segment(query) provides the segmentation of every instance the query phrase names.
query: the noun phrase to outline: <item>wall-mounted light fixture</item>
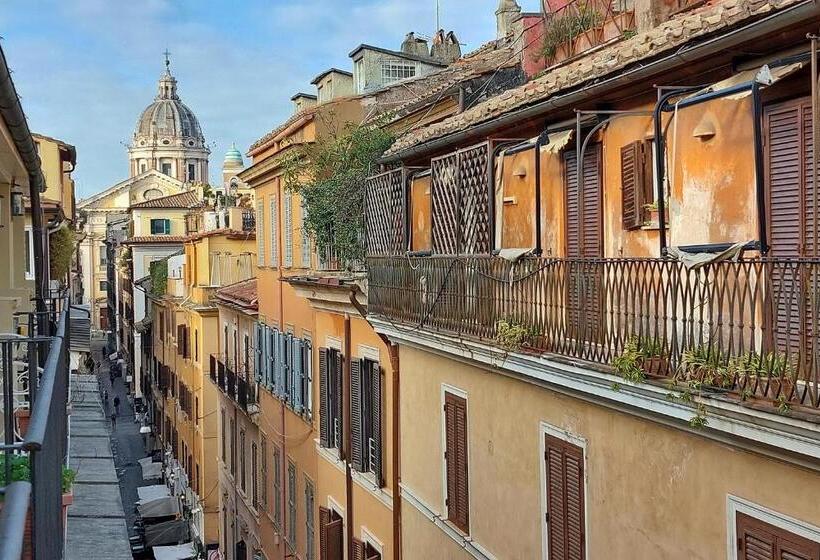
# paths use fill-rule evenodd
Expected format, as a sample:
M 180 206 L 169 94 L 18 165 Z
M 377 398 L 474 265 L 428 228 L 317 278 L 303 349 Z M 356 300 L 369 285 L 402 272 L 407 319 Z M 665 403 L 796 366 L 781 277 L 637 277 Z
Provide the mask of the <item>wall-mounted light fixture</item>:
M 716 134 L 716 130 L 714 124 L 710 118 L 704 117 L 695 128 L 693 132 L 694 137 L 704 141 L 712 139 Z
M 520 178 L 526 177 L 527 173 L 526 169 L 524 166 L 520 166 L 513 171 L 513 175 Z
M 19 191 L 12 191 L 11 196 L 11 204 L 12 216 L 23 216 L 25 213 L 25 208 L 23 196 L 23 193 Z

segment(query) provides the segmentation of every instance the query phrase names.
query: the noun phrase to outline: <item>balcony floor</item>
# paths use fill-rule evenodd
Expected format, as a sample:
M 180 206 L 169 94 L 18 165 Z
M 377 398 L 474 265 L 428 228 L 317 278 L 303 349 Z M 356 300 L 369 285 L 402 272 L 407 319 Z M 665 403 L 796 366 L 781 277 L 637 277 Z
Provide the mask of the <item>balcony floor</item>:
M 95 559 L 132 560 L 126 523 L 109 435 L 109 422 L 104 413 L 95 377 L 90 375 L 74 375 L 71 380 L 73 409 L 70 419 L 70 466 L 78 472 L 74 487 L 74 503 L 68 510 L 66 549 L 66 560 L 90 560 Z

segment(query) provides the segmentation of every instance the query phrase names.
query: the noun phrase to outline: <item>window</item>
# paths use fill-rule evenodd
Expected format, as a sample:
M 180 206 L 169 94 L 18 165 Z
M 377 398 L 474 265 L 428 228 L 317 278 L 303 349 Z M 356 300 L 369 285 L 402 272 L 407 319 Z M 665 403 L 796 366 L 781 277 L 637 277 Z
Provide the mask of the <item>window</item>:
M 465 533 L 469 533 L 469 500 L 468 467 L 467 408 L 467 403 L 466 399 L 449 392 L 445 392 L 444 412 L 445 416 L 445 434 L 446 446 L 444 458 L 446 465 L 446 504 L 448 516 L 448 520 Z
M 382 480 L 381 395 L 381 369 L 379 363 L 368 359 L 354 359 L 351 363 L 351 455 L 352 467 L 359 472 L 372 472 L 376 479 L 377 484 L 381 486 Z
M 254 509 L 257 509 L 259 504 L 258 499 L 258 475 L 257 452 L 257 444 L 253 441 L 251 448 L 251 460 L 252 492 L 252 504 Z
M 282 505 L 282 495 L 281 491 L 282 479 L 282 463 L 281 450 L 277 445 L 273 445 L 273 498 L 274 503 L 273 512 L 273 523 L 277 530 L 281 531 Z
M 99 291 L 103 292 L 107 292 L 108 288 L 108 282 L 103 280 L 99 282 Z
M 262 436 L 260 442 L 260 456 L 261 460 L 260 477 L 260 487 L 261 491 L 260 496 L 260 502 L 263 509 L 267 511 L 267 494 L 268 496 L 267 487 L 268 482 L 267 475 L 267 442 L 264 436 Z
M 735 517 L 737 541 L 737 560 L 820 560 L 820 543 L 790 532 L 783 528 L 771 524 L 741 512 L 736 512 Z
M 172 164 L 170 163 L 165 162 L 161 163 L 161 172 L 166 175 L 170 176 L 172 173 Z
M 187 179 L 190 183 L 196 179 L 196 167 L 194 163 L 188 163 L 187 168 Z
M 256 210 L 257 244 L 257 254 L 258 266 L 264 266 L 265 260 L 265 249 L 264 226 L 264 204 L 262 201 L 258 201 Z
M 197 426 L 199 423 L 200 418 L 199 411 L 199 403 L 198 396 L 196 396 L 194 400 L 195 404 L 194 412 L 193 410 L 195 423 Z
M 319 506 L 320 559 L 340 559 L 344 558 L 343 519 L 335 510 Z
M 381 555 L 379 551 L 374 548 L 370 542 L 358 540 L 354 537 L 352 541 L 353 547 L 353 557 L 364 560 L 381 560 Z
M 383 84 L 388 84 L 400 80 L 414 77 L 416 74 L 416 69 L 415 64 L 411 64 L 405 63 L 384 61 L 382 64 L 382 80 Z
M 236 473 L 236 428 L 235 424 L 234 419 L 230 419 L 230 428 L 231 448 L 230 450 L 231 454 L 230 469 L 231 475 L 235 477 Z
M 361 93 L 365 91 L 366 85 L 366 78 L 364 70 L 364 62 L 363 58 L 358 60 L 354 64 L 354 72 L 356 84 L 356 93 Z
M 297 490 L 296 471 L 296 465 L 292 462 L 288 460 L 288 521 L 287 540 L 291 550 L 295 551 L 297 540 L 296 530 L 297 526 L 296 495 Z
M 651 141 L 641 140 L 621 147 L 622 226 L 627 230 L 640 228 L 647 220 L 647 210 L 646 206 L 652 204 L 654 199 L 653 162 L 652 152 L 653 148 Z
M 292 193 L 290 190 L 286 190 L 284 194 L 284 204 L 283 208 L 284 220 L 284 247 L 283 266 L 288 267 L 293 267 L 293 237 L 292 208 Z
M 320 348 L 319 352 L 320 356 L 320 444 L 326 448 L 337 448 L 341 453 L 342 443 L 342 397 L 341 393 L 342 383 L 342 355 L 337 349 Z
M 272 267 L 278 267 L 278 207 L 277 196 L 272 194 L 269 201 L 271 220 L 270 242 L 271 264 Z
M 309 478 L 305 477 L 305 507 L 306 519 L 305 523 L 306 531 L 306 560 L 314 560 L 315 556 L 314 551 L 315 547 L 314 536 L 314 509 L 315 495 L 313 483 Z
M 199 362 L 199 353 L 198 334 L 198 330 L 194 328 L 194 348 L 195 352 L 194 354 L 194 358 L 196 362 Z
M 147 167 L 145 163 L 141 163 L 140 166 L 140 173 L 144 173 L 147 169 Z
M 307 208 L 303 199 L 300 205 L 301 242 L 301 266 L 304 268 L 311 268 L 311 242 L 309 233 L 307 227 Z
M 545 470 L 547 542 L 548 546 L 547 557 L 551 560 L 563 560 L 571 558 L 586 558 L 584 475 L 584 448 L 547 433 L 545 437 Z
M 107 266 L 107 251 L 105 250 L 101 250 L 99 254 L 99 265 L 102 269 L 103 268 Z
M 317 85 L 318 101 L 320 103 L 330 100 L 330 88 L 319 85 L 318 87 Z
M 246 435 L 244 430 L 240 430 L 240 444 L 239 449 L 240 455 L 239 454 L 240 465 L 240 485 L 241 491 L 245 494 L 247 489 L 246 488 Z
M 171 224 L 169 219 L 150 219 L 150 231 L 152 235 L 169 235 L 171 232 Z

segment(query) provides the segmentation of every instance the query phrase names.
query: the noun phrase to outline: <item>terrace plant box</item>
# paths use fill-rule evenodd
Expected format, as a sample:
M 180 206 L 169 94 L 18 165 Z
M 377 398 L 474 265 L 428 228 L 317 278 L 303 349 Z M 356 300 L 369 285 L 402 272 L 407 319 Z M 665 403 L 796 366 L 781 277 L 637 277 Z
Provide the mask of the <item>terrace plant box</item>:
M 598 46 L 603 42 L 603 28 L 599 27 L 594 28 L 583 31 L 574 39 L 574 55 L 580 55 L 586 51 Z
M 552 64 L 558 64 L 569 58 L 573 55 L 573 43 L 569 41 L 557 46 L 554 54 L 552 58 Z
M 625 11 L 613 15 L 607 18 L 602 25 L 601 34 L 601 42 L 605 42 L 623 36 L 626 31 L 634 30 L 635 26 L 635 19 L 633 11 Z

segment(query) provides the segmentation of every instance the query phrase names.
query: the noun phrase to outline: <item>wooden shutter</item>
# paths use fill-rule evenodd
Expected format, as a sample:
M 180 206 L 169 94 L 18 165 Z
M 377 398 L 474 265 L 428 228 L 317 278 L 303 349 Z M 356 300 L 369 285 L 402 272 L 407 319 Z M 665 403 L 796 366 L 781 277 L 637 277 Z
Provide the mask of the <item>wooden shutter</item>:
M 645 214 L 643 206 L 653 200 L 651 189 L 652 178 L 651 167 L 647 165 L 648 151 L 651 145 L 644 141 L 636 141 L 621 148 L 621 176 L 622 198 L 622 224 L 624 229 L 628 230 L 640 228 L 643 224 Z
M 302 339 L 294 338 L 294 349 L 292 361 L 292 369 L 293 385 L 291 393 L 291 398 L 296 412 L 301 414 L 304 408 L 303 395 L 304 377 L 305 373 L 303 369 L 304 363 L 304 357 L 305 347 Z
M 264 201 L 257 201 L 256 210 L 257 245 L 257 264 L 261 267 L 265 265 L 265 249 L 264 206 Z M 275 262 L 271 262 L 272 266 L 275 266 Z
M 603 256 L 602 235 L 601 148 L 600 144 L 594 144 L 587 147 L 584 157 L 584 173 L 582 189 L 578 189 L 578 172 L 575 149 L 564 151 L 564 166 L 566 201 L 567 257 L 584 257 L 593 258 Z
M 343 520 L 333 512 L 329 512 L 328 521 L 325 531 L 326 543 L 326 555 L 321 557 L 329 560 L 342 560 L 344 555 L 343 536 Z
M 274 267 L 278 267 L 278 210 L 277 197 L 275 194 L 270 196 L 269 200 L 270 214 L 270 257 L 271 261 L 270 266 Z M 264 231 L 260 231 L 260 237 L 264 239 Z
M 350 383 L 350 405 L 351 409 L 350 414 L 351 446 L 351 459 L 352 467 L 357 471 L 362 472 L 364 470 L 363 452 L 362 405 L 362 391 L 363 387 L 362 378 L 362 372 L 365 367 L 365 363 L 363 359 L 357 358 L 351 360 Z
M 547 515 L 549 554 L 549 560 L 585 559 L 585 526 L 583 449 L 552 436 L 545 435 Z
M 344 443 L 344 433 L 345 427 L 342 420 L 343 402 L 343 397 L 342 390 L 343 384 L 342 380 L 343 374 L 343 358 L 340 352 L 334 352 L 334 359 L 335 363 L 334 372 L 335 382 L 334 386 L 335 390 L 335 415 L 338 420 L 339 428 L 338 432 L 339 436 L 336 446 L 340 454 L 340 458 L 345 458 L 346 451 Z
M 320 560 L 326 560 L 328 557 L 328 541 L 327 528 L 330 521 L 330 509 L 319 505 L 319 538 Z
M 361 541 L 354 537 L 352 540 L 352 546 L 353 552 L 352 556 L 353 560 L 365 560 L 365 544 Z
M 450 393 L 445 393 L 445 403 L 446 453 L 445 457 L 447 477 L 447 499 L 448 519 L 465 533 L 469 533 L 469 502 L 468 469 L 467 424 L 467 400 Z
M 320 386 L 320 445 L 325 448 L 329 447 L 330 424 L 329 411 L 329 389 L 330 378 L 328 368 L 328 348 L 320 347 L 319 352 Z
M 286 189 L 284 195 L 283 213 L 284 221 L 284 244 L 283 267 L 293 267 L 293 239 L 292 192 Z
M 370 369 L 372 393 L 371 416 L 372 427 L 371 432 L 374 443 L 371 449 L 371 467 L 375 477 L 377 485 L 381 487 L 384 483 L 383 476 L 382 449 L 382 404 L 381 371 L 379 362 L 373 362 Z
M 736 523 L 738 554 L 738 560 L 820 560 L 820 543 L 805 538 L 745 514 L 737 512 Z
M 177 354 L 182 356 L 183 352 L 184 326 L 184 325 L 177 325 L 177 330 L 176 335 L 177 341 Z

